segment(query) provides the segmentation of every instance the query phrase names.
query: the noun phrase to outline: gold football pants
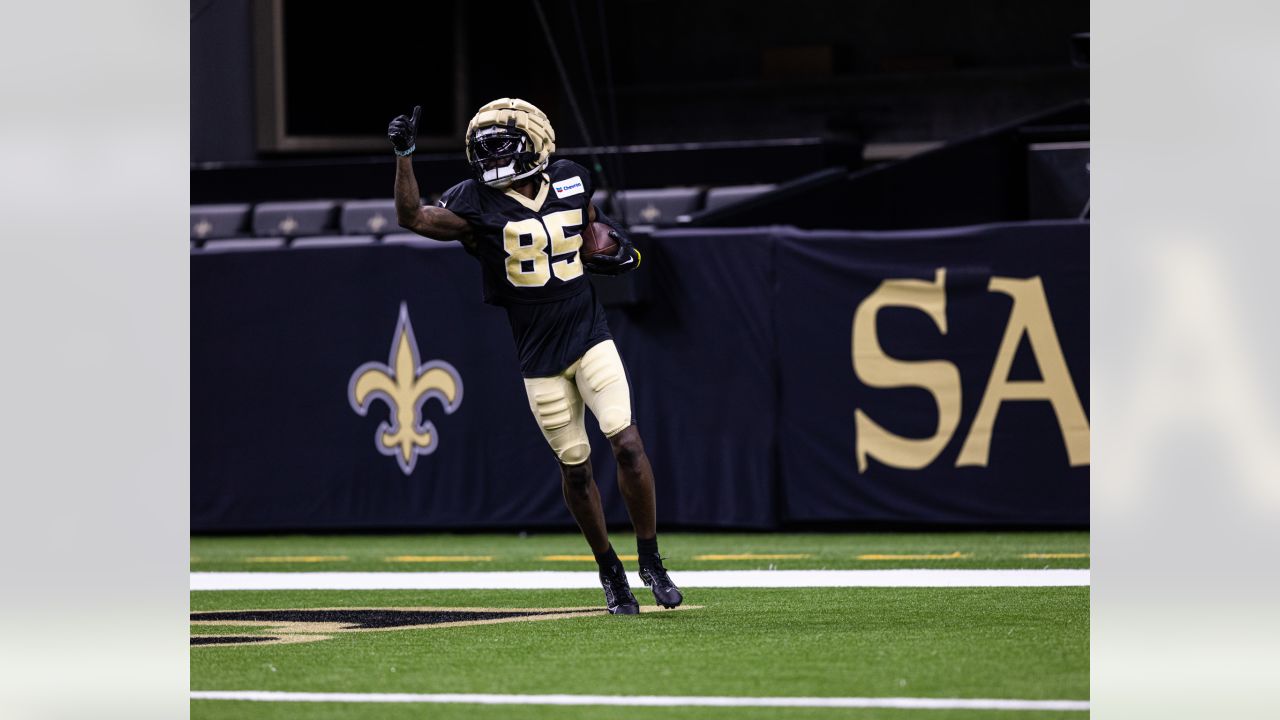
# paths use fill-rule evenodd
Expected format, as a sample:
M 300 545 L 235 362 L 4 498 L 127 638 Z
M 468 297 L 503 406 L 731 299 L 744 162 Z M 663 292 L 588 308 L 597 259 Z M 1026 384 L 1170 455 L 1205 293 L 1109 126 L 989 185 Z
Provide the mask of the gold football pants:
M 524 379 L 530 406 L 548 443 L 564 465 L 579 465 L 589 458 L 590 448 L 585 427 L 584 405 L 591 410 L 606 437 L 612 437 L 632 424 L 632 414 L 629 385 L 621 359 L 613 341 L 608 339 L 593 346 L 568 368 L 556 376 Z

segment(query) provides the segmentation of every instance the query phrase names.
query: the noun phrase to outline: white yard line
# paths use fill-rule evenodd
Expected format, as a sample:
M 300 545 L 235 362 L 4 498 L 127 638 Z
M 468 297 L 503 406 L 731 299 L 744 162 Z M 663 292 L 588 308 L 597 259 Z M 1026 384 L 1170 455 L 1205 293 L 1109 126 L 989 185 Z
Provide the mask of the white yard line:
M 677 707 L 707 706 L 716 707 L 794 707 L 1008 710 L 1067 711 L 1089 711 L 1089 702 L 1078 700 L 975 699 L 969 698 L 857 697 L 739 697 L 717 696 L 627 696 L 550 694 L 546 695 L 375 693 L 329 693 L 262 691 L 191 691 L 192 700 L 228 700 L 272 702 L 391 703 L 475 704 L 498 705 L 567 705 Z
M 590 571 L 515 571 L 511 572 L 195 572 L 190 575 L 190 590 L 381 590 L 404 589 L 420 590 L 519 589 L 582 589 L 599 587 L 598 573 Z M 1012 587 L 1089 586 L 1089 569 L 1005 570 L 883 569 L 879 570 L 710 570 L 672 571 L 673 579 L 683 588 L 882 587 Z M 633 587 L 642 584 L 636 573 L 628 573 Z

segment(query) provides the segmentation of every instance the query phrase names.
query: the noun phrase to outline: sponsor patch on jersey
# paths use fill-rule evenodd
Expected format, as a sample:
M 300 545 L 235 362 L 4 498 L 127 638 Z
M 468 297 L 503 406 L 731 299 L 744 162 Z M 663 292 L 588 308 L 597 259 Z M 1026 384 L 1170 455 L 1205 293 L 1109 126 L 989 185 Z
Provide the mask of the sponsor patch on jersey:
M 552 186 L 558 198 L 562 198 L 582 193 L 586 190 L 580 176 L 575 176 L 565 180 L 553 183 Z

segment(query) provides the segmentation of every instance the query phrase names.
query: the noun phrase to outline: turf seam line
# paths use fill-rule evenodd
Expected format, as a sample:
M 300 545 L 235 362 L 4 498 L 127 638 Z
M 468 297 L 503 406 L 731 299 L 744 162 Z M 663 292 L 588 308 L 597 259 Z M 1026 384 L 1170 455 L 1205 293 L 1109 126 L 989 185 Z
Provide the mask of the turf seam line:
M 1089 702 L 1084 700 L 1050 700 L 971 698 L 878 697 L 775 697 L 707 696 L 628 696 L 549 694 L 545 695 L 512 694 L 412 693 L 336 693 L 261 691 L 192 691 L 189 696 L 194 700 L 218 700 L 270 702 L 389 703 L 474 704 L 497 705 L 575 705 L 673 707 L 803 707 L 1004 710 L 1071 711 L 1089 711 Z
M 443 572 L 194 572 L 190 574 L 190 589 L 194 591 L 245 590 L 380 590 L 583 589 L 600 587 L 596 571 Z M 672 570 L 673 577 L 681 587 L 696 588 L 894 587 L 1057 587 L 1090 585 L 1090 571 L 1085 569 L 998 570 L 886 569 L 877 570 Z M 641 584 L 639 577 L 633 572 L 627 574 L 633 586 Z

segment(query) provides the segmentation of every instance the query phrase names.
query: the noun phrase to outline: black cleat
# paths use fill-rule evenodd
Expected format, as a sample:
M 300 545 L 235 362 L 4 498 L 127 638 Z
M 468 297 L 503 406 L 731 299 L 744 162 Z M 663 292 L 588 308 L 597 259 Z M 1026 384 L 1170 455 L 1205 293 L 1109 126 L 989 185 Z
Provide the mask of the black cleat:
M 655 563 L 642 565 L 639 574 L 645 585 L 651 588 L 656 602 L 667 609 L 671 609 L 680 605 L 683 600 L 683 595 L 673 582 L 659 559 Z
M 635 615 L 639 613 L 639 605 L 631 591 L 622 565 L 617 565 L 610 571 L 600 570 L 600 578 L 605 596 L 608 612 L 617 615 Z

